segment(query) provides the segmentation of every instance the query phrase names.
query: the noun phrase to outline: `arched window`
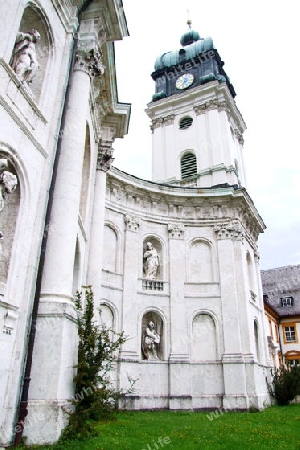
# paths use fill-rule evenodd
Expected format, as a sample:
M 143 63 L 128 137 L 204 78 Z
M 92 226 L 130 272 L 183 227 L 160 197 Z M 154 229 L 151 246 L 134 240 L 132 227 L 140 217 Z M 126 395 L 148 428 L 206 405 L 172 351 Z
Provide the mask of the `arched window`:
M 80 252 L 79 243 L 77 240 L 76 246 L 74 262 L 73 269 L 73 294 L 76 294 L 77 289 L 79 291 L 81 290 L 80 273 Z
M 259 348 L 259 334 L 257 322 L 255 319 L 254 324 L 254 332 L 255 350 L 256 356 L 259 362 L 260 359 Z
M 180 49 L 179 52 L 179 62 L 181 62 L 185 60 L 186 58 L 186 53 L 185 49 Z
M 213 265 L 212 248 L 209 242 L 200 239 L 192 242 L 189 249 L 188 256 L 188 275 L 187 277 L 189 282 L 207 283 L 213 282 Z
M 210 315 L 205 313 L 202 313 L 195 316 L 192 326 L 192 360 L 197 361 L 211 361 L 217 359 L 217 341 L 216 328 L 215 323 L 213 319 Z
M 256 289 L 254 277 L 254 269 L 250 253 L 248 250 L 246 256 L 247 266 L 248 276 L 250 291 L 252 300 L 255 300 L 256 298 L 256 292 L 255 294 Z
M 182 156 L 181 161 L 181 178 L 183 179 L 195 176 L 197 175 L 197 163 L 195 154 L 191 152 L 187 152 Z
M 101 302 L 99 310 L 100 316 L 100 324 L 105 326 L 105 328 L 110 330 L 114 330 L 115 326 L 114 319 L 114 315 L 112 309 L 106 304 Z
M 16 226 L 17 219 L 20 207 L 20 188 L 14 165 L 12 161 L 5 152 L 0 152 L 0 293 L 7 280 L 12 249 Z
M 83 222 L 85 221 L 87 208 L 88 196 L 90 177 L 90 132 L 88 124 L 86 127 L 86 131 L 85 148 L 83 164 L 82 169 L 81 195 L 80 206 L 80 214 L 82 218 Z
M 183 130 L 188 128 L 192 125 L 193 121 L 193 118 L 191 117 L 187 116 L 185 117 L 184 117 L 180 120 L 179 125 L 180 130 Z
M 109 225 L 105 225 L 104 229 L 103 244 L 103 269 L 112 272 L 117 272 L 118 240 L 117 234 L 113 228 Z

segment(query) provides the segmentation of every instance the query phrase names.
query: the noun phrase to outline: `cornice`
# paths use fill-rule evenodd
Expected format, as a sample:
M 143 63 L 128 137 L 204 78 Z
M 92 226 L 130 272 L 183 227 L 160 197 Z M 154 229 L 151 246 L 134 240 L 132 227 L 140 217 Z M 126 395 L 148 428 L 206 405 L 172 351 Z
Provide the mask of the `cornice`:
M 232 221 L 238 221 L 244 227 L 243 235 L 255 251 L 258 234 L 263 232 L 265 226 L 254 205 L 247 193 L 244 189 L 236 189 L 232 187 L 207 189 L 176 187 L 142 180 L 113 168 L 107 174 L 107 186 L 106 203 L 108 208 L 125 214 L 128 212 L 143 217 L 149 221 L 158 221 L 165 223 L 176 221 L 194 226 L 203 225 L 218 225 Z
M 76 14 L 76 6 L 69 0 L 52 0 L 52 3 L 61 22 L 66 31 L 67 32 L 71 33 L 76 31 L 78 24 L 78 20 Z
M 126 135 L 128 131 L 131 109 L 131 104 L 118 102 L 117 87 L 115 67 L 114 63 L 115 59 L 114 43 L 110 42 L 106 42 L 102 47 L 103 61 L 105 68 L 104 74 L 100 77 L 93 79 L 94 103 L 101 126 L 114 127 L 116 131 L 115 136 L 117 138 L 122 138 Z
M 217 109 L 219 111 L 225 111 L 229 117 L 232 117 L 237 127 L 240 134 L 242 134 L 246 129 L 246 125 L 240 112 L 234 100 L 231 95 L 226 83 L 220 83 L 217 81 L 213 81 L 202 86 L 198 86 L 192 89 L 188 89 L 182 93 L 158 100 L 158 101 L 149 103 L 147 106 L 146 112 L 150 119 L 154 120 L 161 117 L 172 114 L 181 114 L 183 105 L 188 103 L 194 106 L 194 111 L 198 114 L 207 112 L 213 109 Z

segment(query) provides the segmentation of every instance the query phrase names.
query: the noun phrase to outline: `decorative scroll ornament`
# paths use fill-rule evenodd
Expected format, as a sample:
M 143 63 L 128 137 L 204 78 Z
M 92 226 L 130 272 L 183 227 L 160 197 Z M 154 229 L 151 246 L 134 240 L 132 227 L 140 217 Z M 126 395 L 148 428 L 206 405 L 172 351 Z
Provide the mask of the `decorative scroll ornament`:
M 199 105 L 195 105 L 193 108 L 197 116 L 198 115 L 203 114 L 207 111 L 214 110 L 212 109 L 216 109 L 219 111 L 225 111 L 229 114 L 229 109 L 228 104 L 224 101 L 220 101 L 217 99 L 212 99 L 208 101 Z
M 171 238 L 178 239 L 182 239 L 184 236 L 184 227 L 176 224 L 168 224 L 168 229 L 169 237 Z
M 244 144 L 244 140 L 242 135 L 238 130 L 234 130 L 234 133 L 237 139 L 239 144 L 243 146 Z
M 150 127 L 152 131 L 158 127 L 170 125 L 174 123 L 175 115 L 176 114 L 171 114 L 169 115 L 164 117 L 160 117 L 152 119 L 152 124 Z
M 136 232 L 139 231 L 140 225 L 140 219 L 137 217 L 132 215 L 126 214 L 124 218 L 125 226 L 126 230 L 132 231 Z
M 215 225 L 214 230 L 216 232 L 218 241 L 219 240 L 226 239 L 238 240 L 242 241 L 244 237 L 244 234 L 243 229 L 241 225 L 238 221 L 232 221 L 232 222 Z
M 104 66 L 102 62 L 102 55 L 100 50 L 98 46 L 95 41 L 90 41 L 86 42 L 79 42 L 78 47 L 76 53 L 75 60 L 74 71 L 80 70 L 86 73 L 92 77 L 96 77 L 102 75 L 104 72 Z
M 112 147 L 112 140 L 107 140 L 101 139 L 101 140 L 98 147 L 97 166 L 97 170 L 101 170 L 105 172 L 109 170 L 114 159 L 113 156 L 112 158 L 114 149 Z
M 157 128 L 161 127 L 163 124 L 163 118 L 161 117 L 157 118 L 156 118 L 152 120 L 152 125 L 150 127 L 152 131 Z

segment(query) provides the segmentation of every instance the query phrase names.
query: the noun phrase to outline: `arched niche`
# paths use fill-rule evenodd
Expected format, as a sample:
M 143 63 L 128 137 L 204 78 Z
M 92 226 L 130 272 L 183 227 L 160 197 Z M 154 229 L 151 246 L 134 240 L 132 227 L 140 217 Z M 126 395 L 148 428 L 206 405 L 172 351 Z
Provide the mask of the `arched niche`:
M 46 16 L 36 3 L 30 1 L 24 10 L 18 32 L 26 33 L 31 30 L 36 30 L 40 35 L 40 40 L 35 44 L 36 56 L 39 67 L 35 76 L 29 85 L 35 99 L 38 103 L 41 97 L 43 89 L 47 86 L 49 78 L 51 78 L 51 73 L 50 68 L 53 57 L 53 41 L 51 28 L 48 20 Z M 10 64 L 13 65 L 14 57 L 14 48 L 13 50 Z
M 157 312 L 153 311 L 149 311 L 143 315 L 141 327 L 141 352 L 143 360 L 154 361 L 164 360 L 164 325 L 163 320 Z
M 90 133 L 90 129 L 87 123 L 86 128 L 85 148 L 82 169 L 81 195 L 80 202 L 80 213 L 83 223 L 85 223 L 87 211 L 88 202 L 88 198 L 90 179 L 90 172 L 91 150 L 91 146 L 90 142 L 91 140 Z
M 255 353 L 256 358 L 257 356 L 258 361 L 260 361 L 260 357 L 259 340 L 259 329 L 258 324 L 256 318 L 254 321 L 254 330 L 253 328 L 254 335 Z
M 249 251 L 247 251 L 246 255 L 247 269 L 249 285 L 249 287 L 252 292 L 255 292 L 254 274 L 254 270 L 251 256 Z
M 110 272 L 116 273 L 118 268 L 118 263 L 119 241 L 117 232 L 111 224 L 105 224 L 104 228 L 103 243 L 103 251 L 102 266 L 103 270 L 106 270 Z
M 217 337 L 216 326 L 214 318 L 210 314 L 202 312 L 194 316 L 192 327 L 192 348 L 191 357 L 193 361 L 213 361 L 217 360 L 218 351 L 217 350 Z
M 163 280 L 163 263 L 164 265 L 163 256 L 163 252 L 162 245 L 159 239 L 154 236 L 148 236 L 143 240 L 143 244 L 142 265 L 143 278 L 157 280 Z
M 80 291 L 81 287 L 81 282 L 80 277 L 81 279 L 80 273 L 81 259 L 80 252 L 80 248 L 78 240 L 77 239 L 76 246 L 74 259 L 73 270 L 73 294 L 75 295 L 77 291 Z
M 15 165 L 13 160 L 7 153 L 0 151 L 0 234 L 0 293 L 3 290 L 7 280 L 11 258 L 14 239 L 16 231 L 16 225 L 20 207 L 20 186 Z
M 189 244 L 188 257 L 188 269 L 187 274 L 188 282 L 201 283 L 210 283 L 214 281 L 214 267 L 213 248 L 211 242 L 207 240 L 203 239 L 195 239 Z
M 99 313 L 99 319 L 100 325 L 104 326 L 107 330 L 115 330 L 115 320 L 114 313 L 112 309 L 108 304 L 104 302 L 100 304 Z

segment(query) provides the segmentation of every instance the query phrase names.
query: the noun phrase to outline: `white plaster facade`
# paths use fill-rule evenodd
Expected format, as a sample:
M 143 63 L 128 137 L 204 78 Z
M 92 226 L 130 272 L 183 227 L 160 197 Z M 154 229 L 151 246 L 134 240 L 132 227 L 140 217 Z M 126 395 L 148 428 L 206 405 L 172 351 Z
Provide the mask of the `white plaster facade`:
M 1 243 L 0 341 L 1 349 L 0 388 L 0 446 L 11 444 L 17 431 L 16 422 L 22 427 L 24 411 L 19 414 L 19 407 L 27 356 L 27 347 L 31 324 L 31 317 L 35 296 L 39 299 L 38 317 L 30 378 L 28 416 L 24 433 L 29 442 L 55 442 L 67 420 L 62 407 L 68 405 L 73 392 L 73 380 L 77 349 L 77 334 L 72 293 L 81 285 L 93 281 L 92 266 L 89 262 L 90 242 L 96 222 L 104 211 L 97 212 L 104 205 L 105 187 L 105 172 L 96 177 L 97 168 L 106 170 L 112 152 L 111 145 L 115 138 L 122 137 L 127 131 L 130 109 L 130 105 L 119 103 L 116 89 L 113 42 L 128 35 L 126 21 L 120 1 L 97 1 L 63 0 L 4 0 L 0 6 L 1 38 L 0 49 L 0 112 L 1 126 L 0 147 L 1 159 L 7 161 L 9 171 L 18 178 L 17 188 L 7 196 L 0 218 L 2 238 Z M 13 71 L 11 64 L 15 41 L 19 32 L 25 33 L 34 28 L 42 36 L 35 49 L 40 69 L 30 85 Z M 49 215 L 49 190 L 53 191 L 51 212 Z M 41 251 L 41 242 L 47 236 L 47 247 Z M 56 178 L 55 184 L 51 175 L 54 170 Z M 42 270 L 40 263 L 45 254 Z M 81 9 L 80 27 L 78 14 Z M 72 51 L 77 42 L 76 52 Z
M 231 187 L 201 190 L 194 188 L 170 187 L 140 180 L 113 169 L 108 174 L 105 225 L 105 244 L 103 252 L 102 289 L 100 302 L 111 309 L 111 316 L 117 331 L 123 330 L 130 337 L 123 347 L 120 358 L 119 379 L 121 389 L 128 386 L 128 377 L 137 378 L 136 393 L 123 402 L 123 406 L 138 409 L 158 408 L 185 409 L 211 408 L 246 409 L 251 406 L 262 407 L 268 398 L 265 382 L 268 364 L 263 318 L 263 305 L 255 240 L 255 234 L 263 228 L 263 224 L 245 190 Z M 143 319 L 147 314 L 160 328 L 160 361 L 147 361 L 143 356 L 141 344 L 145 324 Z M 155 280 L 146 280 L 143 271 L 143 256 L 145 244 L 150 241 L 158 249 L 160 261 L 160 272 Z
M 97 305 L 103 309 L 103 319 L 118 332 L 123 331 L 130 337 L 123 346 L 118 363 L 118 383 L 121 389 L 128 386 L 127 376 L 137 379 L 135 394 L 125 398 L 120 407 L 137 409 L 152 408 L 188 409 L 209 408 L 246 409 L 252 406 L 262 407 L 268 398 L 265 380 L 268 366 L 263 317 L 263 305 L 256 240 L 264 225 L 245 189 L 245 178 L 242 151 L 242 134 L 246 126 L 225 84 L 216 81 L 148 105 L 147 113 L 152 120 L 153 142 L 153 180 L 164 183 L 145 181 L 110 168 L 113 141 L 127 133 L 131 105 L 119 103 L 116 90 L 113 41 L 121 39 L 128 34 L 121 0 L 95 0 L 88 2 L 77 0 L 6 0 L 0 4 L 1 29 L 5 38 L 0 41 L 0 118 L 1 122 L 0 157 L 8 171 L 17 177 L 18 184 L 11 194 L 5 193 L 4 205 L 0 212 L 1 252 L 0 289 L 1 364 L 0 373 L 0 445 L 7 446 L 12 443 L 28 407 L 24 433 L 30 443 L 51 443 L 57 440 L 68 419 L 64 412 L 73 394 L 73 380 L 77 354 L 77 335 L 72 294 L 83 285 L 92 284 Z M 30 85 L 18 77 L 10 65 L 18 32 L 27 32 L 34 27 L 42 37 L 36 47 L 40 69 Z M 27 350 L 33 308 L 38 310 L 28 397 L 20 410 L 19 403 L 28 364 Z M 156 360 L 147 360 L 142 350 L 142 341 L 148 321 L 153 321 L 160 337 Z M 187 149 L 193 149 L 197 159 L 197 176 L 184 182 L 180 181 L 180 158 Z M 143 270 L 145 248 L 148 242 L 156 249 L 159 257 L 159 269 L 153 279 L 146 279 Z M 178 123 L 187 114 L 194 119 L 193 127 L 178 131 Z

